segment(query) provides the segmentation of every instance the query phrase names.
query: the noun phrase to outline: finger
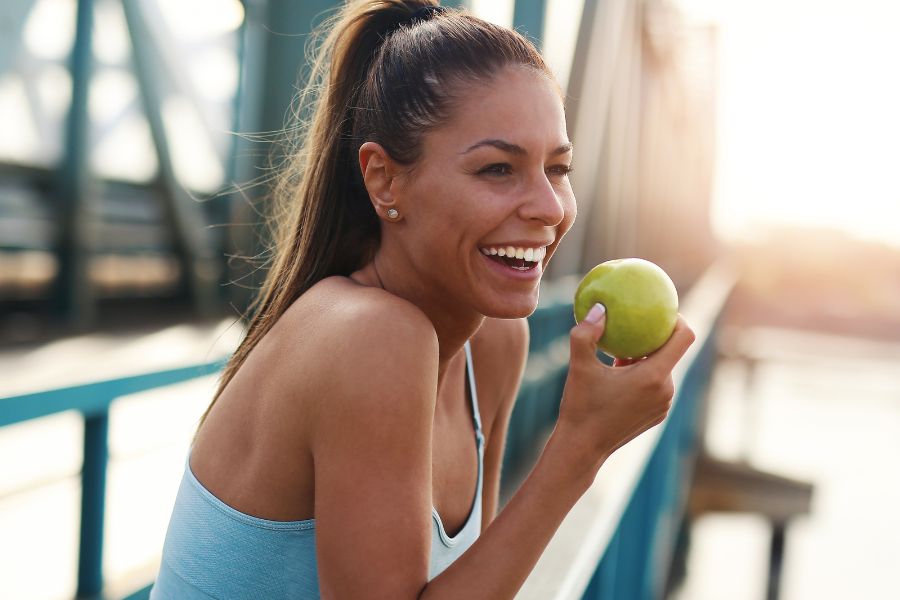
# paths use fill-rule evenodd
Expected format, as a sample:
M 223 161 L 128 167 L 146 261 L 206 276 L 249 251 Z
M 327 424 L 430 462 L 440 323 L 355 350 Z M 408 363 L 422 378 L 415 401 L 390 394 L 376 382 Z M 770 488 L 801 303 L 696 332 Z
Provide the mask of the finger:
M 658 350 L 649 356 L 647 361 L 662 365 L 666 370 L 671 370 L 682 357 L 695 340 L 695 334 L 680 314 L 679 314 L 674 331 L 667 342 Z
M 572 328 L 570 332 L 570 360 L 590 360 L 597 361 L 596 350 L 596 344 L 602 336 L 605 328 L 606 318 L 605 306 L 597 302 L 590 310 L 583 320 Z

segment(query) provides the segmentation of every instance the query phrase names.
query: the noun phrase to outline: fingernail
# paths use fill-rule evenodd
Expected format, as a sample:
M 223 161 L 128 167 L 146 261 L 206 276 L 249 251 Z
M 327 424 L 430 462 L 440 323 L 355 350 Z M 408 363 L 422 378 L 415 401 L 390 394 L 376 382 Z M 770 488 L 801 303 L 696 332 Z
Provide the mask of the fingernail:
M 599 322 L 605 314 L 606 310 L 604 305 L 600 303 L 596 303 L 590 310 L 586 316 L 585 320 L 591 323 L 595 324 Z

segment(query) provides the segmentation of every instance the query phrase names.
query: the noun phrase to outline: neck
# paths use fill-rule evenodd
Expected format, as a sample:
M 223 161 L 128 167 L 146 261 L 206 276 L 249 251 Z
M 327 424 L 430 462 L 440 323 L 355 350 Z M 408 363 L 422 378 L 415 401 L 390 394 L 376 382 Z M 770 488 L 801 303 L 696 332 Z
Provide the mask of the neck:
M 373 260 L 359 271 L 359 281 L 364 284 L 381 287 L 386 291 L 411 302 L 424 312 L 433 325 L 439 342 L 438 382 L 440 387 L 450 362 L 462 351 L 464 345 L 477 331 L 483 323 L 484 316 L 456 302 L 451 294 L 446 294 L 418 278 L 406 274 L 415 272 L 400 252 L 393 253 L 388 249 L 382 247 L 377 252 Z

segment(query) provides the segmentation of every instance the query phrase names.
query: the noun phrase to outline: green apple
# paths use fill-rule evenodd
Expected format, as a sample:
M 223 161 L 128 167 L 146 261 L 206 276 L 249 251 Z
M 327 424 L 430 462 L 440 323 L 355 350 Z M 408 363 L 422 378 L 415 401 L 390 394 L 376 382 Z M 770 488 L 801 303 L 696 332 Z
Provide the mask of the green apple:
M 574 304 L 575 320 L 580 323 L 595 303 L 602 303 L 606 308 L 606 321 L 605 330 L 597 345 L 600 350 L 616 358 L 639 358 L 648 355 L 663 345 L 670 337 L 676 324 L 678 311 L 678 300 L 676 288 L 664 270 L 652 262 L 637 258 L 628 258 L 607 261 L 595 267 L 582 279 L 575 293 Z

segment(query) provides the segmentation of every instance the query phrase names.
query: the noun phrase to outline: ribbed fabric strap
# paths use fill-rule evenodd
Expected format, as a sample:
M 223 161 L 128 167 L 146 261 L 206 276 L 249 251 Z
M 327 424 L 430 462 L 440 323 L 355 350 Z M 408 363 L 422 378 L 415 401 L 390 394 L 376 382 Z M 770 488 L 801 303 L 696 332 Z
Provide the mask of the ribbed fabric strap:
M 467 381 L 470 399 L 471 399 L 473 419 L 477 434 L 483 434 L 478 404 L 474 373 L 472 355 L 469 341 L 466 341 L 464 345 L 467 363 Z

